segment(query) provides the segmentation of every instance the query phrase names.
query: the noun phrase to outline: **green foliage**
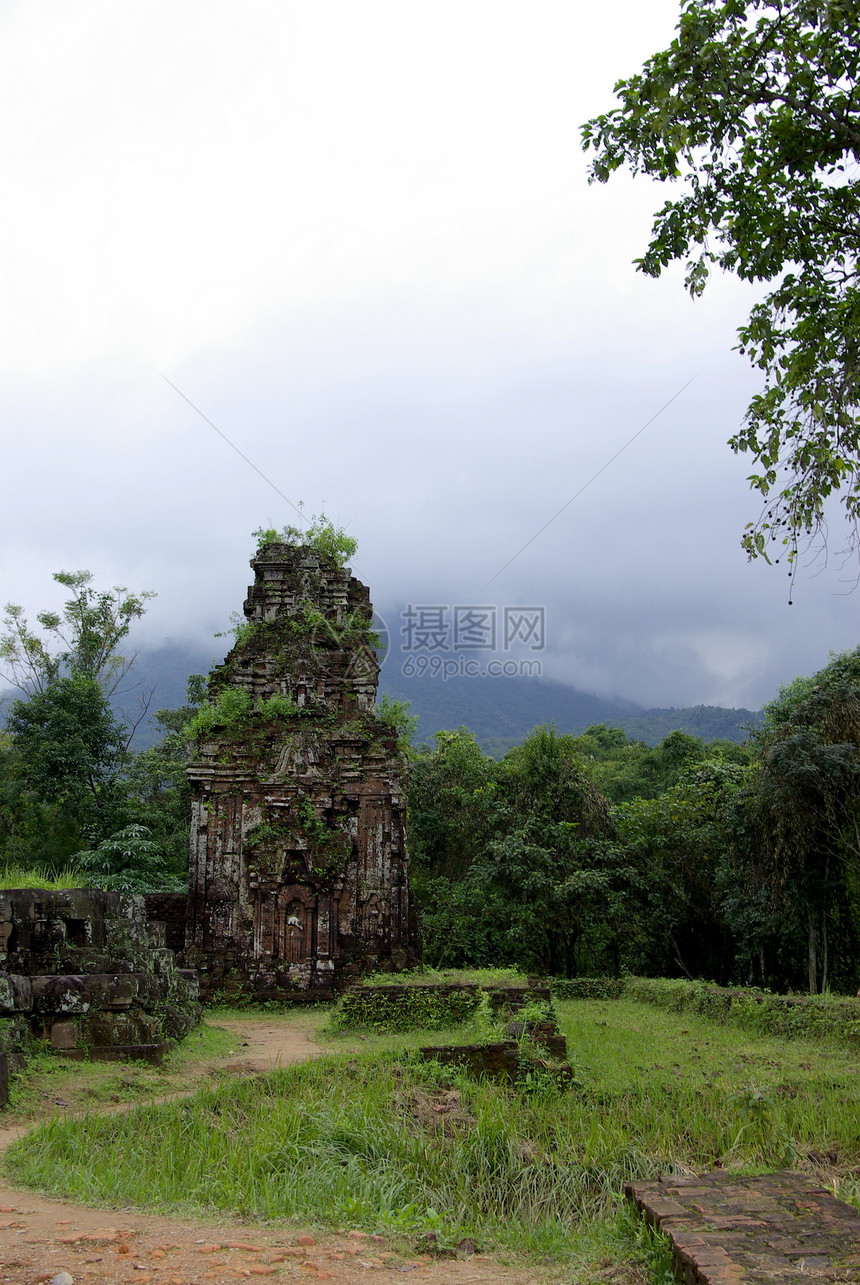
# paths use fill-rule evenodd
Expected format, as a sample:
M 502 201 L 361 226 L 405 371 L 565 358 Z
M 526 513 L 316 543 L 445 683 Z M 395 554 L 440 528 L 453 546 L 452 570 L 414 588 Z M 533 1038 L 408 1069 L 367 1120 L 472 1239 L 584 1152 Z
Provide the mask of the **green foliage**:
M 414 885 L 423 909 L 426 959 L 434 966 L 512 964 L 535 971 L 570 972 L 575 966 L 575 957 L 596 904 L 605 905 L 613 883 L 596 840 L 612 834 L 608 805 L 579 762 L 572 738 L 558 735 L 553 728 L 539 728 L 499 764 L 483 755 L 469 732 L 439 733 L 434 752 L 421 754 L 413 767 L 409 819 Z
M 766 707 L 763 727 L 755 738 L 757 762 L 749 793 L 750 837 L 740 865 L 747 881 L 765 889 L 771 920 L 797 929 L 795 948 L 799 961 L 805 955 L 808 961 L 807 982 L 810 991 L 824 990 L 833 979 L 841 986 L 856 990 L 858 953 L 860 946 L 860 659 L 860 648 L 832 658 L 823 670 L 809 678 L 798 679 L 782 689 L 780 696 Z
M 415 1029 L 431 1030 L 455 1027 L 474 1018 L 482 1002 L 482 992 L 477 986 L 459 987 L 416 985 L 389 987 L 383 986 L 355 986 L 350 988 L 338 1003 L 328 1022 L 330 1030 L 341 1031 L 369 1028 L 387 1032 L 397 1032 Z
M 205 682 L 201 675 L 192 675 L 187 682 L 188 703 L 177 709 L 160 709 L 153 717 L 153 722 L 162 735 L 156 744 L 132 757 L 122 780 L 126 798 L 125 808 L 127 820 L 147 828 L 165 864 L 165 874 L 171 884 L 184 880 L 187 874 L 191 805 L 191 794 L 186 771 L 187 757 L 183 728 L 195 716 L 201 700 L 205 699 Z
M 417 752 L 414 745 L 414 740 L 418 722 L 418 715 L 412 715 L 409 701 L 389 697 L 388 692 L 384 692 L 376 708 L 376 716 L 378 720 L 393 728 L 397 735 L 397 744 L 399 752 L 413 759 Z
M 774 995 L 764 991 L 735 989 L 679 979 L 626 978 L 623 988 L 623 998 L 640 1003 L 647 1003 L 674 1013 L 691 1013 L 740 1028 L 755 1035 L 821 1041 L 856 1050 L 860 1044 L 860 1014 L 856 1000 L 825 995 L 804 997 Z
M 580 1000 L 587 999 L 608 1000 L 620 998 L 625 986 L 624 978 L 603 977 L 550 978 L 549 982 L 554 998 L 565 1000 Z
M 158 842 L 154 841 L 147 827 L 137 824 L 131 824 L 104 839 L 95 849 L 77 852 L 75 860 L 90 886 L 130 893 L 161 891 L 182 891 L 182 879 L 173 878 Z
M 204 704 L 183 727 L 183 734 L 188 741 L 200 740 L 212 734 L 216 727 L 231 729 L 248 721 L 253 704 L 250 694 L 245 688 L 233 685 L 226 685 L 218 691 L 216 701 Z
M 13 741 L 14 757 L 11 766 L 21 790 L 29 794 L 37 804 L 46 804 L 56 809 L 81 836 L 85 831 L 101 837 L 109 833 L 120 811 L 122 800 L 119 777 L 127 761 L 126 732 L 117 722 L 98 683 L 92 678 L 77 674 L 69 677 L 58 677 L 27 700 L 13 702 L 6 725 Z
M 412 772 L 409 821 L 414 886 L 423 911 L 425 958 L 435 965 L 509 963 L 556 975 L 678 971 L 729 980 L 737 966 L 741 912 L 757 923 L 748 891 L 738 893 L 733 849 L 743 828 L 742 801 L 748 778 L 748 750 L 728 743 L 709 746 L 683 732 L 672 733 L 654 749 L 628 741 L 624 732 L 598 725 L 579 738 L 561 737 L 552 729 L 539 729 L 498 764 L 486 758 L 466 731 L 441 735 L 434 752 L 419 755 Z M 598 786 L 624 801 L 610 812 Z M 741 953 L 747 966 L 754 953 L 751 943 Z M 739 910 L 731 922 L 726 906 Z
M 290 698 L 277 694 L 254 703 L 250 694 L 246 689 L 237 685 L 228 684 L 219 688 L 216 699 L 200 706 L 184 724 L 182 734 L 185 739 L 191 741 L 204 739 L 217 729 L 232 732 L 247 727 L 252 719 L 265 723 L 294 717 L 302 712 Z
M 59 869 L 48 873 L 38 868 L 23 868 L 10 863 L 0 869 L 0 889 L 13 889 L 36 888 L 51 890 L 74 888 L 84 888 L 90 885 L 91 880 L 74 864 Z
M 0 661 L 6 664 L 5 678 L 20 689 L 26 698 L 12 702 L 0 748 L 0 862 L 49 873 L 65 866 L 79 848 L 98 843 L 126 823 L 128 800 L 125 778 L 131 759 L 127 746 L 135 726 L 146 712 L 148 696 L 140 697 L 137 715 L 118 722 L 107 697 L 120 692 L 136 656 L 124 657 L 117 650 L 134 622 L 143 615 L 152 593 L 133 594 L 120 585 L 106 592 L 94 589 L 90 571 L 56 573 L 53 579 L 71 593 L 61 612 L 43 611 L 36 616 L 43 633 L 32 631 L 19 605 L 6 605 L 4 634 L 0 635 Z
M 513 967 L 470 967 L 451 969 L 438 969 L 423 963 L 415 968 L 394 973 L 381 970 L 364 976 L 362 984 L 371 985 L 398 986 L 429 985 L 441 986 L 453 984 L 460 985 L 476 985 L 483 989 L 521 987 L 528 985 L 528 975 Z
M 685 769 L 677 783 L 654 799 L 636 799 L 620 805 L 615 812 L 621 846 L 630 865 L 643 873 L 638 911 L 630 926 L 630 938 L 638 944 L 639 959 L 628 959 L 628 967 L 659 973 L 678 970 L 688 976 L 702 975 L 727 980 L 734 967 L 735 946 L 721 907 L 719 877 L 733 840 L 734 805 L 747 780 L 747 769 L 715 758 Z
M 132 623 L 145 614 L 147 601 L 156 596 L 150 591 L 134 594 L 118 585 L 110 591 L 96 591 L 92 586 L 93 575 L 88 571 L 54 573 L 53 579 L 72 592 L 61 613 L 43 610 L 36 615 L 47 636 L 47 640 L 31 630 L 20 606 L 7 603 L 4 617 L 5 631 L 0 637 L 0 660 L 6 664 L 7 672 L 0 675 L 24 692 L 43 691 L 62 675 L 89 679 L 99 684 L 106 696 L 115 692 L 135 662 L 135 656 L 127 659 L 117 654 L 117 646 L 128 634 Z
M 259 528 L 252 533 L 257 540 L 258 551 L 262 551 L 269 545 L 281 544 L 296 547 L 309 547 L 330 563 L 342 568 L 357 552 L 358 541 L 336 526 L 325 514 L 312 515 L 311 523 L 305 530 L 289 525 L 280 530 Z
M 306 834 L 317 844 L 323 844 L 330 838 L 332 833 L 322 818 L 318 816 L 310 799 L 304 798 L 299 801 L 297 811 Z
M 617 804 L 641 798 L 655 798 L 678 783 L 689 767 L 716 759 L 725 763 L 745 764 L 751 760 L 752 752 L 748 747 L 718 738 L 706 743 L 700 738 L 676 729 L 670 732 L 652 748 L 641 741 L 629 740 L 623 730 L 595 724 L 573 739 L 573 746 L 597 786 L 611 802 Z
M 749 480 L 766 500 L 762 517 L 747 528 L 742 542 L 750 557 L 765 556 L 776 540 L 787 546 L 789 562 L 794 563 L 800 540 L 821 531 L 827 497 L 840 490 L 854 549 L 860 508 L 860 382 L 858 356 L 860 337 L 860 184 L 855 163 L 860 150 L 860 97 L 858 87 L 860 9 L 856 0 L 785 0 L 683 0 L 677 39 L 614 89 L 621 105 L 583 126 L 583 146 L 595 150 L 590 178 L 604 183 L 620 167 L 685 186 L 683 194 L 667 201 L 656 217 L 649 246 L 637 267 L 655 277 L 673 260 L 685 260 L 687 288 L 694 297 L 702 293 L 714 264 L 748 281 L 777 282 L 739 330 L 740 348 L 764 374 L 764 388 L 751 401 L 743 428 L 730 442 L 735 451 L 751 453 L 757 468 Z
M 215 637 L 232 637 L 236 646 L 245 646 L 259 633 L 259 622 L 246 619 L 234 610 L 229 617 L 229 629 L 215 633 Z

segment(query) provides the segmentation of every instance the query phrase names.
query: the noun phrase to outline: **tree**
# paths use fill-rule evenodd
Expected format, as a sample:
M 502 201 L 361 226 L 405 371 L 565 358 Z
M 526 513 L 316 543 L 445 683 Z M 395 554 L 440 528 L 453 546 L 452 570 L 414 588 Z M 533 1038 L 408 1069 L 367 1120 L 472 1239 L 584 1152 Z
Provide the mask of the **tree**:
M 127 760 L 125 729 L 117 722 L 102 691 L 95 679 L 79 675 L 55 678 L 45 690 L 13 703 L 6 725 L 14 748 L 14 772 L 20 790 L 38 803 L 53 805 L 73 841 L 72 852 L 86 835 L 101 839 L 108 835 L 117 822 L 121 799 L 118 779 Z
M 580 764 L 572 738 L 540 726 L 500 763 L 484 755 L 468 731 L 437 733 L 436 750 L 419 756 L 414 766 L 410 791 L 409 829 L 414 888 L 423 911 L 426 959 L 437 965 L 511 964 L 542 971 L 569 973 L 578 967 L 577 947 L 595 918 L 605 919 L 615 877 L 598 855 L 585 854 L 584 844 L 612 834 L 608 804 Z
M 742 429 L 729 441 L 734 450 L 752 455 L 756 470 L 749 480 L 765 499 L 761 517 L 745 529 L 742 543 L 749 556 L 770 558 L 769 547 L 781 539 L 794 573 L 799 543 L 825 533 L 825 504 L 830 495 L 840 491 L 853 553 L 860 551 L 860 283 L 857 278 L 860 249 L 860 89 L 858 85 L 860 0 L 683 0 L 676 40 L 646 62 L 642 72 L 614 86 L 621 105 L 582 126 L 583 147 L 595 151 L 589 177 L 603 183 L 623 165 L 664 182 L 681 182 L 686 190 L 657 213 L 649 246 L 637 267 L 655 277 L 672 261 L 685 260 L 687 289 L 700 296 L 714 264 L 746 280 L 776 283 L 739 330 L 740 348 L 764 374 L 764 388 L 751 400 Z
M 619 833 L 619 846 L 626 854 L 628 865 L 641 873 L 642 885 L 638 904 L 631 910 L 628 931 L 636 946 L 638 958 L 632 967 L 659 975 L 674 972 L 726 982 L 734 970 L 734 944 L 721 905 L 719 875 L 726 866 L 732 842 L 732 806 L 735 795 L 743 787 L 747 769 L 716 757 L 689 764 L 671 786 L 657 797 L 642 797 L 620 804 L 613 812 Z
M 765 722 L 755 735 L 757 762 L 752 781 L 751 813 L 762 872 L 759 880 L 767 885 L 771 902 L 785 920 L 795 920 L 805 931 L 808 988 L 812 994 L 827 987 L 835 966 L 838 982 L 856 987 L 856 961 L 860 938 L 860 657 L 860 648 L 833 658 L 823 670 L 809 678 L 800 678 L 783 688 L 778 698 L 764 707 Z
M 125 822 L 124 809 L 127 796 L 122 777 L 129 761 L 128 745 L 135 728 L 147 711 L 149 696 L 140 698 L 136 717 L 118 721 L 108 698 L 117 695 L 137 656 L 123 657 L 117 649 L 135 621 L 143 615 L 152 593 L 133 594 L 119 585 L 108 591 L 95 590 L 90 571 L 56 573 L 53 579 L 71 592 L 61 612 L 46 610 L 36 614 L 42 633 L 32 630 L 20 606 L 8 604 L 5 610 L 5 630 L 0 636 L 0 661 L 6 664 L 0 676 L 17 687 L 23 696 L 11 704 L 6 724 L 9 741 L 0 760 L 2 819 L 0 834 L 6 859 L 47 865 L 62 863 L 82 846 L 100 843 Z
M 72 592 L 61 613 L 48 610 L 37 613 L 37 620 L 48 635 L 47 641 L 31 629 L 19 605 L 7 603 L 4 617 L 5 631 L 0 637 L 0 661 L 5 663 L 7 672 L 0 675 L 26 695 L 34 691 L 44 692 L 49 685 L 63 675 L 85 677 L 97 683 L 106 697 L 113 695 L 135 663 L 136 653 L 126 658 L 117 652 L 118 645 L 129 633 L 132 623 L 145 614 L 147 601 L 156 595 L 150 590 L 135 595 L 120 585 L 109 591 L 97 591 L 92 587 L 93 573 L 85 571 L 55 573 L 52 578 Z

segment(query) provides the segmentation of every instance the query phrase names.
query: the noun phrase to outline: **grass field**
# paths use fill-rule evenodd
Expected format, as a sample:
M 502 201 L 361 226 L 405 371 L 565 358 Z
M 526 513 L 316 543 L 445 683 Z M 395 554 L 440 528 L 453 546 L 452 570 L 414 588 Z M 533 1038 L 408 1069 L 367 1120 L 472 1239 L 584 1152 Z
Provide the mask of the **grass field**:
M 538 1077 L 516 1091 L 408 1061 L 404 1046 L 445 1041 L 447 1032 L 375 1037 L 329 1036 L 326 1043 L 341 1052 L 253 1079 L 208 1088 L 179 1104 L 140 1107 L 127 1115 L 49 1122 L 9 1149 L 5 1162 L 13 1178 L 50 1193 L 89 1202 L 204 1214 L 228 1211 L 259 1219 L 382 1232 L 411 1245 L 430 1232 L 442 1249 L 470 1236 L 484 1248 L 578 1266 L 578 1277 L 588 1277 L 587 1263 L 622 1263 L 643 1255 L 643 1235 L 620 1205 L 624 1180 L 722 1167 L 755 1172 L 790 1166 L 814 1174 L 851 1199 L 860 1173 L 860 1092 L 854 1055 L 840 1047 L 756 1036 L 703 1019 L 621 1000 L 564 1002 L 556 1005 L 576 1072 L 576 1084 L 563 1092 Z

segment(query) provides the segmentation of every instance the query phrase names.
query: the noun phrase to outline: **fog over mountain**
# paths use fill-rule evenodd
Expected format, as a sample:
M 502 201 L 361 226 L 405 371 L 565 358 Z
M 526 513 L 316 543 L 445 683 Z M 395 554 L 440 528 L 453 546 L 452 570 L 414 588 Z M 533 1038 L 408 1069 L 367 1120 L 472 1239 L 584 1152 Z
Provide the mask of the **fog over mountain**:
M 649 280 L 633 269 L 665 193 L 659 184 L 620 177 L 606 188 L 588 188 L 577 125 L 612 104 L 612 85 L 672 38 L 678 0 L 623 0 L 611 9 L 503 0 L 406 5 L 397 0 L 183 4 L 109 5 L 100 0 L 49 0 L 0 12 L 0 110 L 13 125 L 1 139 L 7 260 L 0 330 L 0 411 L 7 482 L 0 528 L 4 600 L 35 612 L 63 601 L 50 573 L 89 567 L 98 583 L 158 592 L 134 639 L 150 653 L 169 639 L 214 659 L 223 647 L 211 639 L 245 599 L 254 531 L 324 511 L 360 541 L 354 566 L 394 634 L 408 605 L 544 610 L 546 629 L 539 682 L 642 708 L 707 705 L 756 709 L 799 673 L 811 673 L 857 640 L 856 568 L 841 565 L 838 519 L 831 523 L 830 559 L 803 560 L 791 608 L 784 566 L 747 565 L 738 540 L 759 509 L 747 486 L 750 463 L 725 447 L 759 381 L 733 346 L 757 292 L 732 278 L 716 278 L 693 303 L 677 271 Z M 456 687 L 435 685 L 426 698 L 447 713 Z

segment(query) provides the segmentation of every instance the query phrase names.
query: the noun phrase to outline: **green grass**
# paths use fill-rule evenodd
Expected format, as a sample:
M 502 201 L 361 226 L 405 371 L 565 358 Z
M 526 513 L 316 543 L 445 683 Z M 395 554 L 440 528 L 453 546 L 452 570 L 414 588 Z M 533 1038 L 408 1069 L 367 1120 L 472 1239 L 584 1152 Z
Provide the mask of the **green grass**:
M 621 993 L 625 999 L 649 1004 L 677 1013 L 695 1014 L 758 1034 L 832 1042 L 857 1050 L 860 1045 L 860 1004 L 855 996 L 813 995 L 781 995 L 753 989 L 725 988 L 711 983 L 678 979 L 629 978 L 624 979 Z M 559 996 L 571 998 L 587 998 L 566 993 L 563 984 Z M 611 993 L 601 998 L 616 998 Z
M 208 1061 L 218 1061 L 237 1051 L 235 1035 L 205 1021 L 196 1028 L 166 1056 L 160 1068 L 136 1060 L 123 1063 L 72 1060 L 43 1050 L 35 1042 L 26 1053 L 26 1068 L 10 1080 L 10 1101 L 3 1113 L 4 1122 L 23 1123 L 44 1118 L 46 1113 L 87 1110 L 110 1104 L 130 1103 L 187 1091 L 199 1084 L 199 1077 L 191 1074 L 190 1069 L 197 1062 Z
M 623 1182 L 668 1173 L 721 1168 L 761 1171 L 790 1165 L 849 1189 L 860 1163 L 860 1087 L 850 1052 L 797 1039 L 764 1038 L 688 1014 L 676 1014 L 622 1000 L 557 1002 L 578 1084 L 567 1092 L 542 1084 L 517 1092 L 403 1060 L 403 1049 L 442 1038 L 439 1032 L 349 1040 L 349 1052 L 200 1092 L 179 1104 L 141 1107 L 127 1116 L 51 1121 L 9 1149 L 5 1164 L 14 1179 L 56 1195 L 106 1205 L 131 1205 L 199 1215 L 239 1215 L 326 1227 L 352 1226 L 390 1234 L 394 1241 L 412 1247 L 424 1232 L 434 1232 L 443 1249 L 467 1234 L 487 1250 L 522 1254 L 589 1275 L 581 1264 L 648 1262 L 662 1274 L 663 1248 L 643 1241 L 640 1225 L 621 1208 Z
M 571 1055 L 595 1105 L 607 1105 L 613 1121 L 664 1170 L 724 1167 L 754 1171 L 789 1165 L 812 1170 L 824 1167 L 838 1173 L 860 1163 L 860 1089 L 856 1075 L 856 1058 L 849 1050 L 803 1040 L 761 1036 L 689 1014 L 673 1014 L 625 1000 L 606 1002 L 556 1002 L 556 1006 Z
M 39 889 L 54 890 L 74 888 L 86 888 L 92 886 L 94 875 L 88 875 L 72 866 L 48 873 L 15 865 L 8 865 L 0 869 L 0 890 L 17 889 Z

